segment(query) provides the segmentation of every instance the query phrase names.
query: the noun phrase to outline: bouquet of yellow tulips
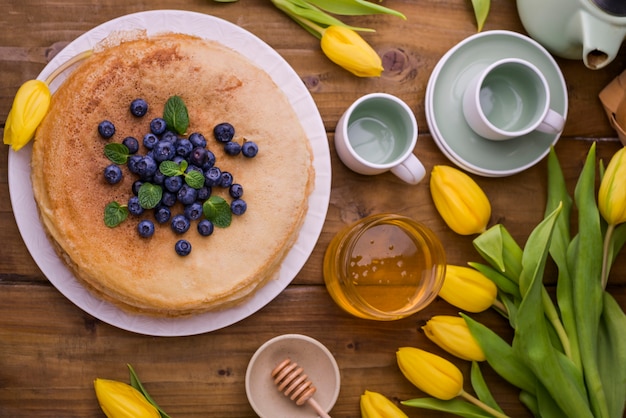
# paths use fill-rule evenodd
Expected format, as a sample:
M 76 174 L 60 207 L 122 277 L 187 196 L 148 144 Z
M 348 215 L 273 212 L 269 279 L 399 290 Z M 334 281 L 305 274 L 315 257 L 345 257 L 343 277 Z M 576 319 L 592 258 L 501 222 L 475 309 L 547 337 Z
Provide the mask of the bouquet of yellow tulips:
M 459 317 L 435 316 L 424 326 L 426 336 L 453 355 L 472 362 L 471 381 L 476 397 L 467 394 L 463 388 L 463 376 L 456 366 L 444 358 L 417 348 L 403 347 L 397 351 L 399 370 L 418 388 L 433 397 L 404 400 L 403 405 L 444 411 L 466 417 L 507 417 L 491 394 L 480 372 L 479 362 L 485 361 L 502 377 L 520 390 L 520 401 L 537 417 L 623 418 L 626 402 L 626 316 L 616 301 L 605 289 L 611 265 L 626 241 L 626 147 L 619 150 L 612 158 L 607 168 L 600 166 L 601 180 L 596 202 L 595 184 L 596 156 L 594 143 L 590 149 L 572 198 L 568 194 L 559 162 L 553 149 L 548 156 L 548 196 L 544 220 L 535 227 L 522 249 L 502 225 L 497 225 L 480 234 L 474 241 L 475 248 L 487 263 L 470 263 L 471 267 L 449 266 L 441 297 L 466 312 L 478 312 L 493 306 L 506 317 L 514 331 L 513 341 L 509 343 L 464 312 Z M 556 295 L 552 299 L 543 284 L 545 265 L 550 257 L 558 269 Z M 570 224 L 572 213 L 577 213 L 577 233 L 572 235 Z

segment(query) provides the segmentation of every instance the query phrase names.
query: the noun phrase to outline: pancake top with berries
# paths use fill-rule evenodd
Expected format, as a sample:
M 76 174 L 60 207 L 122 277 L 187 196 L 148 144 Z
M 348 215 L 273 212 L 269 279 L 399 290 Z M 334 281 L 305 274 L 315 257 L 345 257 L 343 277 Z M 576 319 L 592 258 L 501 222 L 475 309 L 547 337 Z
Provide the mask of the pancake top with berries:
M 178 316 L 222 308 L 240 302 L 273 277 L 297 237 L 305 215 L 314 177 L 309 141 L 286 97 L 267 74 L 240 54 L 217 43 L 182 34 L 166 34 L 122 42 L 105 48 L 84 61 L 54 93 L 50 110 L 36 134 L 32 159 L 33 190 L 43 225 L 60 255 L 84 285 L 105 299 L 131 311 L 166 316 Z M 177 183 L 159 170 L 156 176 L 147 165 L 162 164 L 163 153 L 169 154 L 167 141 L 180 156 L 167 156 L 169 177 L 196 178 L 192 191 L 168 193 L 165 181 Z M 149 149 L 143 143 L 153 124 L 158 125 L 160 117 L 169 123 L 167 131 L 146 139 Z M 105 211 L 114 215 L 131 212 L 118 226 L 105 225 Z M 214 128 L 223 134 L 234 128 L 234 136 L 229 145 L 215 139 Z M 132 188 L 137 179 L 146 185 L 138 207 Z M 98 129 L 105 120 L 115 132 L 106 140 Z M 228 227 L 217 226 L 224 215 L 224 203 L 232 219 Z M 173 134 L 180 125 L 185 109 L 189 120 L 184 133 Z M 187 166 L 201 171 L 201 175 L 174 175 Z M 184 198 L 190 193 L 200 194 L 195 206 Z M 105 154 L 105 149 L 124 159 L 114 163 Z M 137 138 L 140 147 L 134 155 L 132 143 L 127 137 Z M 198 205 L 209 209 L 196 220 Z M 213 232 L 204 220 L 207 215 L 214 225 Z M 229 183 L 240 184 L 230 193 Z M 245 144 L 246 157 L 237 147 Z M 216 173 L 227 173 L 214 181 Z M 179 239 L 187 242 L 175 248 Z M 128 144 L 127 149 L 112 144 Z M 207 140 L 204 148 L 200 135 Z

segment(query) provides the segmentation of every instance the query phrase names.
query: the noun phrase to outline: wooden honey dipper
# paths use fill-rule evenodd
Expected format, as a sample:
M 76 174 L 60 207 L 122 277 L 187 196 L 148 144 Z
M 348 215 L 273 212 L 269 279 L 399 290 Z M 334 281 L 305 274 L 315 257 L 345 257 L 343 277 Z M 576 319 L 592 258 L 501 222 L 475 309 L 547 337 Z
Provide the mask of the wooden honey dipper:
M 303 374 L 303 368 L 296 363 L 287 358 L 277 366 L 271 373 L 272 378 L 279 391 L 296 403 L 296 405 L 301 406 L 307 403 L 318 413 L 321 418 L 331 418 L 312 397 L 316 390 L 306 374 Z

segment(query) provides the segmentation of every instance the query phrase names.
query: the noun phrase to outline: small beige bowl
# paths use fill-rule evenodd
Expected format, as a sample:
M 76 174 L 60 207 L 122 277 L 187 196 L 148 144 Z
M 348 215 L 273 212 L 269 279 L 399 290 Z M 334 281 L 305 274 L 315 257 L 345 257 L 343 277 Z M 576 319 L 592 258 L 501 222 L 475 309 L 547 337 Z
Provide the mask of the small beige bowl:
M 306 404 L 298 406 L 278 390 L 271 377 L 272 370 L 280 363 L 288 357 L 302 367 L 317 390 L 313 397 L 325 412 L 330 412 L 338 397 L 340 389 L 340 373 L 336 362 L 333 356 L 325 346 L 313 338 L 298 334 L 286 334 L 275 337 L 263 344 L 255 353 L 249 362 L 245 378 L 245 388 L 250 405 L 261 418 L 308 418 L 318 416 L 314 409 Z

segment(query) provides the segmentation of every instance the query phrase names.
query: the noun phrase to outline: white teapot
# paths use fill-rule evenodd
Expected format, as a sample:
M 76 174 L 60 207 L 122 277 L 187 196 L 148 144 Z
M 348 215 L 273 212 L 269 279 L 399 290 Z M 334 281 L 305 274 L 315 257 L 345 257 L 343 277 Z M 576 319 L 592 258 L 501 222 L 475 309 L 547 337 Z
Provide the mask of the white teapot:
M 622 43 L 626 36 L 626 0 L 517 0 L 517 7 L 520 18 L 528 34 L 557 56 L 570 59 L 582 59 L 585 65 L 591 69 L 599 69 L 604 67 L 612 61 L 618 53 Z

